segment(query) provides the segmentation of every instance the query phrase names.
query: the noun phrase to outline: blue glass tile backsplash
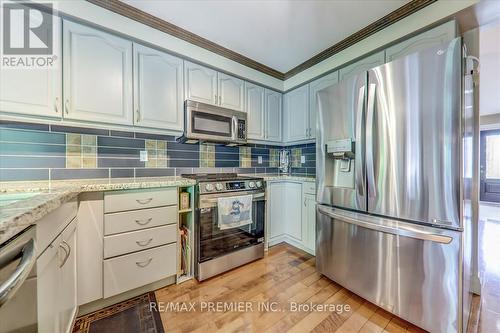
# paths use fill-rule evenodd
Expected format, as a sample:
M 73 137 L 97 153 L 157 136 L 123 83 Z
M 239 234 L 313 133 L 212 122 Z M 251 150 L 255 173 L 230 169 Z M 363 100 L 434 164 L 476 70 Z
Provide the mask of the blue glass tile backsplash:
M 55 180 L 101 178 L 151 177 L 180 175 L 184 173 L 213 172 L 234 172 L 246 174 L 279 174 L 278 159 L 279 151 L 285 147 L 257 144 L 249 144 L 245 147 L 229 147 L 221 145 L 200 148 L 200 144 L 178 144 L 173 136 L 127 131 L 120 131 L 82 127 L 76 127 L 7 121 L 1 120 L 0 125 L 0 181 Z M 297 154 L 305 157 L 305 163 L 295 164 L 291 169 L 292 174 L 304 176 L 315 176 L 315 143 L 287 147 Z M 148 154 L 148 162 L 140 161 L 140 152 L 145 150 Z

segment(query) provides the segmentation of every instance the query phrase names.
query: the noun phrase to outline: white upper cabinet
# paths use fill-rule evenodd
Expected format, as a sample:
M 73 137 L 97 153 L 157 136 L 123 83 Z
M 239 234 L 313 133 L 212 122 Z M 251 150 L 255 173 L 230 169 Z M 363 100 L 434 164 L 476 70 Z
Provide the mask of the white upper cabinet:
M 64 20 L 63 24 L 64 90 L 64 117 L 68 119 L 129 125 L 133 125 L 132 112 L 133 101 L 132 90 L 132 42 L 92 28 Z
M 243 80 L 233 77 L 223 73 L 218 73 L 218 102 L 217 104 L 223 107 L 235 110 L 241 111 L 245 110 L 244 109 L 245 84 Z
M 347 78 L 368 70 L 372 68 L 376 67 L 385 63 L 385 51 L 380 51 L 380 52 L 373 54 L 358 61 L 340 69 L 339 72 L 339 80 L 343 80 Z
M 246 82 L 245 84 L 246 96 L 245 110 L 247 113 L 247 119 L 248 123 L 247 128 L 247 135 L 248 139 L 261 140 L 265 140 L 265 88 Z
M 62 113 L 62 68 L 61 45 L 61 18 L 53 16 L 53 55 L 55 59 L 51 67 L 36 69 L 8 68 L 4 66 L 1 67 L 0 76 L 0 111 L 37 116 L 50 117 L 61 117 Z
M 165 53 L 138 44 L 134 44 L 134 108 L 135 112 L 134 123 L 136 126 L 157 128 L 179 131 L 183 131 L 183 60 Z
M 304 85 L 285 94 L 284 101 L 284 142 L 290 142 L 304 140 L 308 139 L 309 125 L 309 85 Z
M 331 86 L 338 83 L 338 72 L 333 72 L 314 81 L 309 84 L 310 97 L 309 98 L 310 105 L 309 110 L 309 138 L 315 138 L 316 134 L 316 117 L 318 110 L 317 92 L 321 90 Z
M 218 100 L 217 93 L 217 73 L 215 70 L 186 61 L 184 62 L 185 70 L 185 97 L 187 99 L 204 103 L 217 104 Z
M 265 137 L 266 141 L 278 142 L 282 142 L 282 95 L 281 93 L 266 89 L 265 94 Z
M 454 19 L 452 20 L 415 36 L 405 40 L 386 49 L 386 62 L 389 62 L 393 60 L 410 54 L 418 51 L 424 49 L 448 42 L 457 37 L 457 25 Z

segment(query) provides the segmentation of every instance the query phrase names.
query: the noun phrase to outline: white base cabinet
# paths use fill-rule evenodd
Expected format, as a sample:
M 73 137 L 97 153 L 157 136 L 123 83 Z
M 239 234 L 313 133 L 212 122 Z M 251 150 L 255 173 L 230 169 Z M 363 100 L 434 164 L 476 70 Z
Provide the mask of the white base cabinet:
M 314 192 L 315 188 L 314 183 L 310 182 L 282 181 L 276 181 L 274 182 L 269 182 L 267 189 L 268 193 L 267 216 L 267 245 L 271 246 L 282 242 L 286 242 L 307 252 L 314 255 L 315 251 L 315 213 L 316 205 Z
M 37 261 L 37 274 L 38 332 L 71 332 L 73 321 L 76 315 L 77 306 L 77 220 L 76 217 L 48 246 Z

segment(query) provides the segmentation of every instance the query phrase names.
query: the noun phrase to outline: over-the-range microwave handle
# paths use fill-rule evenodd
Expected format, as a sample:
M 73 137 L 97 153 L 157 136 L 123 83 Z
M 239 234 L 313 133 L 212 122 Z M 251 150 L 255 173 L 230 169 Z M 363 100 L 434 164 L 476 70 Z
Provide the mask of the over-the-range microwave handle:
M 326 207 L 318 204 L 318 211 L 322 214 L 335 219 L 364 228 L 376 231 L 399 236 L 412 238 L 426 241 L 430 241 L 448 245 L 454 238 L 444 235 L 442 235 L 416 229 L 409 226 L 400 225 L 397 227 L 390 226 L 381 222 L 381 218 L 370 216 L 370 219 L 378 220 L 380 223 L 375 223 L 360 219 L 358 214 L 357 218 L 348 216 L 348 212 L 340 214 L 336 212 L 335 208 Z
M 233 115 L 232 118 L 232 140 L 235 141 L 238 139 L 238 119 L 237 117 Z
M 356 128 L 355 147 L 355 152 L 356 186 L 357 192 L 359 196 L 364 196 L 365 188 L 364 163 L 364 146 L 363 142 L 364 132 L 364 126 L 365 98 L 365 90 L 366 86 L 364 85 L 359 88 L 357 106 Z
M 374 169 L 373 138 L 374 140 L 374 115 L 376 92 L 376 83 L 370 83 L 368 87 L 368 99 L 366 127 L 366 162 L 367 172 L 368 192 L 368 196 L 375 197 L 376 195 L 375 176 Z

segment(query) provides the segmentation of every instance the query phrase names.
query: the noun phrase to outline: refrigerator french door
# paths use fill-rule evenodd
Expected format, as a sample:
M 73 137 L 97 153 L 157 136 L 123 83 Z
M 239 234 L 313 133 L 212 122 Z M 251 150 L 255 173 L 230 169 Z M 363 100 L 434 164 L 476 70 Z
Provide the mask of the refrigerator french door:
M 425 329 L 434 332 L 457 332 L 464 329 L 462 282 L 464 253 L 463 212 L 463 155 L 463 114 L 461 104 L 462 82 L 462 44 L 459 38 L 448 43 L 418 52 L 375 68 L 318 92 L 317 96 L 319 104 L 316 165 L 317 193 L 316 258 L 318 271 L 368 300 Z

